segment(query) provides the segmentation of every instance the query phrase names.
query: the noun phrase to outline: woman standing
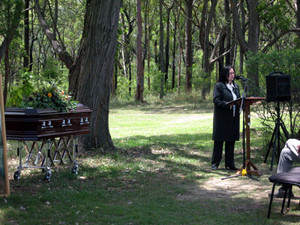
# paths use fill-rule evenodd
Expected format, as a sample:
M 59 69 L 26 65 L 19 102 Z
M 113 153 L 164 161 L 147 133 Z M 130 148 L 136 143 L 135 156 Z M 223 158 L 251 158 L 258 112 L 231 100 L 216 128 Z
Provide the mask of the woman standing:
M 222 156 L 223 143 L 225 142 L 225 168 L 231 170 L 237 170 L 234 163 L 234 151 L 235 141 L 239 139 L 239 107 L 235 105 L 236 106 L 230 106 L 225 103 L 235 100 L 240 97 L 239 86 L 234 82 L 235 74 L 234 68 L 230 66 L 227 66 L 222 69 L 220 73 L 219 80 L 215 85 L 213 95 L 214 108 L 213 129 L 213 134 L 214 146 L 211 165 L 213 170 L 218 169 Z

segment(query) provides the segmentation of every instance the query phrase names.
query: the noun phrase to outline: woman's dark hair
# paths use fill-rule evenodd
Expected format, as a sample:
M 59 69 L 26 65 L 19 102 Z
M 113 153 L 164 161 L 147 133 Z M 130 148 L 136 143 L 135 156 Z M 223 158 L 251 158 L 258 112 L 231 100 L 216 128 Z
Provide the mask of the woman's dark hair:
M 219 82 L 224 82 L 225 84 L 228 80 L 229 74 L 230 69 L 233 69 L 235 71 L 233 67 L 229 65 L 224 67 L 223 67 L 220 72 L 219 77 Z

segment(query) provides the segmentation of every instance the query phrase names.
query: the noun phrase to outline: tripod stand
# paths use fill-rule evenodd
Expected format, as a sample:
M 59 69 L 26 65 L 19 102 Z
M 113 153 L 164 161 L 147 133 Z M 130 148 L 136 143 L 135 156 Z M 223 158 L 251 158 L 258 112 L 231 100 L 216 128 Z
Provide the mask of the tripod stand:
M 273 168 L 273 164 L 275 155 L 277 155 L 277 163 L 279 158 L 280 152 L 280 128 L 282 129 L 285 135 L 285 136 L 287 140 L 289 135 L 284 123 L 281 122 L 280 109 L 280 104 L 278 100 L 277 102 L 276 113 L 276 117 L 277 115 L 275 126 L 272 135 L 272 137 L 270 141 L 264 163 L 266 163 L 269 153 L 271 146 L 273 147 L 271 163 L 270 169 L 272 172 Z M 276 149 L 277 146 L 277 152 L 275 151 Z

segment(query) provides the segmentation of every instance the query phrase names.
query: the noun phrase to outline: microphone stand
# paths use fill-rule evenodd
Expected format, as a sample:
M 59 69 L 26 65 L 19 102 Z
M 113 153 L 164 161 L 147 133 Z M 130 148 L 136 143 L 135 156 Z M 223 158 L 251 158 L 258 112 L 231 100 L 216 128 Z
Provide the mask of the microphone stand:
M 243 128 L 242 135 L 243 157 L 243 165 L 241 170 L 239 174 L 234 175 L 226 177 L 221 178 L 221 180 L 227 179 L 230 178 L 242 176 L 242 172 L 244 168 L 245 170 L 245 160 L 246 162 L 245 155 L 246 150 L 245 141 L 245 122 L 244 105 L 245 101 L 247 92 L 248 90 L 248 85 L 247 81 L 250 79 L 244 78 L 240 78 L 242 82 L 243 86 L 243 93 L 241 98 L 240 111 L 239 113 L 241 114 L 243 111 Z M 253 177 L 248 174 L 246 174 L 248 178 L 249 177 L 250 178 L 258 181 L 259 180 Z

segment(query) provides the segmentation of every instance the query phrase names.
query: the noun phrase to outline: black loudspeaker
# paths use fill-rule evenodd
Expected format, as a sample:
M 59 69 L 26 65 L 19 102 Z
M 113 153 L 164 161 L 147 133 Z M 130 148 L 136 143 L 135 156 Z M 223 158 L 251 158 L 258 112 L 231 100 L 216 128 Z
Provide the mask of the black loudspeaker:
M 282 72 L 272 72 L 272 73 L 266 76 L 267 92 L 267 101 L 271 102 L 272 101 L 289 101 L 291 98 L 291 90 L 290 92 L 291 86 L 290 79 L 290 75 L 283 74 Z

